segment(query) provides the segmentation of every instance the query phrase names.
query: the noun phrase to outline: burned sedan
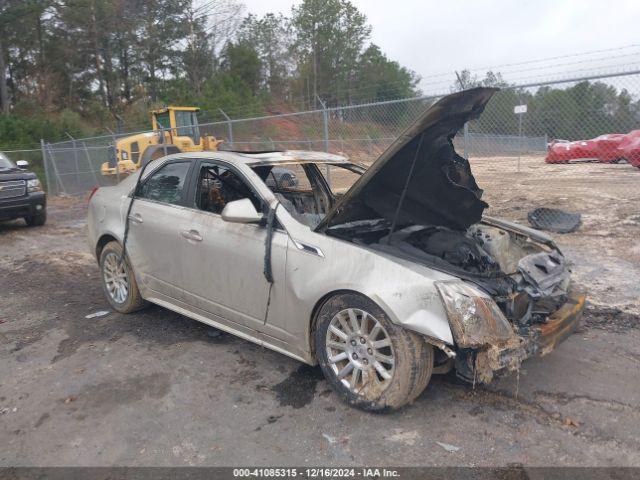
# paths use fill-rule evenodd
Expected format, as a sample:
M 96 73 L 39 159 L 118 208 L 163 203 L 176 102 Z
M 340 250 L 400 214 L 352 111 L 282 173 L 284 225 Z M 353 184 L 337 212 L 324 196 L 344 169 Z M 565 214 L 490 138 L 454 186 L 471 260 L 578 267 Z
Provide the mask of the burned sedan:
M 152 162 L 142 174 L 134 174 L 118 185 L 97 190 L 89 203 L 89 242 L 100 264 L 105 295 L 115 310 L 130 313 L 152 302 L 315 366 L 319 364 L 333 389 L 351 405 L 370 410 L 394 409 L 411 402 L 426 388 L 432 374 L 455 370 L 458 376 L 471 382 L 489 382 L 496 373 L 518 369 L 525 358 L 548 353 L 572 332 L 580 319 L 585 299 L 571 284 L 564 257 L 548 235 L 509 222 L 483 216 L 486 206 L 466 160 L 455 153 L 452 139 L 465 122 L 479 115 L 495 90 L 479 88 L 446 96 L 427 110 L 366 170 L 340 156 L 317 152 L 210 152 L 172 155 Z M 347 177 L 353 183 L 345 192 L 334 186 Z

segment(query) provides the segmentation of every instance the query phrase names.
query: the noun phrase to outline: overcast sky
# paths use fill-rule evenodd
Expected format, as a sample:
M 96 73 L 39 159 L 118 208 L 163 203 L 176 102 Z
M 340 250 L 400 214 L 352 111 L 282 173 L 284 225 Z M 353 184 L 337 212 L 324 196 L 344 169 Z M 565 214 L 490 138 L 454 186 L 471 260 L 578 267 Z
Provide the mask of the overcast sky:
M 605 71 L 640 68 L 640 37 L 638 33 L 638 21 L 640 17 L 640 0 L 554 0 L 519 1 L 479 0 L 351 0 L 365 14 L 373 28 L 372 39 L 391 58 L 412 69 L 423 78 L 421 86 L 425 93 L 446 91 L 455 78 L 453 71 L 465 68 L 475 69 L 599 50 L 614 49 L 604 52 L 499 68 L 504 74 L 505 79 L 519 83 L 568 77 L 565 72 L 581 75 Z M 244 0 L 248 11 L 259 15 L 280 11 L 288 15 L 292 5 L 300 3 L 293 0 Z M 446 76 L 431 77 L 444 72 L 452 72 Z

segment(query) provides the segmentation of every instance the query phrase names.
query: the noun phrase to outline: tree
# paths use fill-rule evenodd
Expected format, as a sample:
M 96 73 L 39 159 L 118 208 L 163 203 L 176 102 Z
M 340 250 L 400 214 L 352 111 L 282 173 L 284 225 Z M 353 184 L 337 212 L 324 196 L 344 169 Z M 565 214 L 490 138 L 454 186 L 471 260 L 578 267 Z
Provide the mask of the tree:
M 331 105 L 349 101 L 349 97 L 357 69 L 357 62 L 366 40 L 370 37 L 371 28 L 366 22 L 366 18 L 349 0 L 304 0 L 299 6 L 292 9 L 292 24 L 295 38 L 294 45 L 298 58 L 298 71 L 301 78 L 311 78 L 313 101 L 315 103 L 319 94 Z
M 228 42 L 223 51 L 222 70 L 238 81 L 244 83 L 254 95 L 259 92 L 260 86 L 262 64 L 256 50 L 246 43 L 238 43 Z
M 417 92 L 416 87 L 420 78 L 413 72 L 401 66 L 397 62 L 389 60 L 376 44 L 371 44 L 363 53 L 358 60 L 355 85 L 355 93 L 351 96 L 358 101 L 374 102 L 416 96 Z
M 239 41 L 252 47 L 258 54 L 262 60 L 262 82 L 270 94 L 279 97 L 285 97 L 288 92 L 288 84 L 293 68 L 293 63 L 291 59 L 291 51 L 293 43 L 289 19 L 280 14 L 269 13 L 260 18 L 250 14 L 244 20 L 239 29 L 238 36 Z

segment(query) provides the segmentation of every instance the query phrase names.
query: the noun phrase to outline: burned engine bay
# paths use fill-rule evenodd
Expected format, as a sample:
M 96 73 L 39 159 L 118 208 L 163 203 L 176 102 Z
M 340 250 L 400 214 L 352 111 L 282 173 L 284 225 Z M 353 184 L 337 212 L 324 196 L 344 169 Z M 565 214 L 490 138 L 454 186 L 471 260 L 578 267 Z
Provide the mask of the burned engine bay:
M 563 254 L 552 245 L 539 242 L 524 234 L 482 222 L 473 225 L 465 231 L 456 230 L 445 227 L 415 225 L 402 228 L 389 235 L 390 223 L 384 219 L 372 221 L 359 221 L 330 228 L 327 233 L 352 242 L 458 276 L 479 286 L 492 296 L 509 321 L 520 327 L 536 323 L 544 323 L 547 317 L 566 301 L 566 295 L 569 283 L 569 275 Z
M 508 222 L 483 217 L 488 204 L 482 200 L 483 190 L 477 185 L 468 161 L 455 151 L 453 139 L 465 123 L 479 116 L 496 89 L 477 88 L 464 94 L 448 96 L 431 109 L 385 151 L 328 213 L 316 230 L 449 273 L 478 285 L 493 298 L 509 321 L 517 327 L 541 323 L 565 301 L 569 285 L 569 275 L 563 256 L 550 239 Z

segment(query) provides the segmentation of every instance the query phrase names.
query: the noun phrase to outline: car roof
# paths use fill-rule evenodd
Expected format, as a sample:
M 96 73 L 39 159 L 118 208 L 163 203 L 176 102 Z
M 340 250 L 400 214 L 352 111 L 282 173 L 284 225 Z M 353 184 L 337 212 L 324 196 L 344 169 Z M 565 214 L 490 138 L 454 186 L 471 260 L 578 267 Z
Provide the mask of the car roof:
M 249 166 L 264 166 L 284 164 L 301 163 L 338 164 L 350 164 L 351 162 L 344 156 L 323 152 L 299 150 L 285 150 L 283 151 L 253 152 L 223 151 L 216 151 L 185 153 L 171 155 L 171 157 L 180 158 L 217 159 L 237 163 L 245 164 Z

